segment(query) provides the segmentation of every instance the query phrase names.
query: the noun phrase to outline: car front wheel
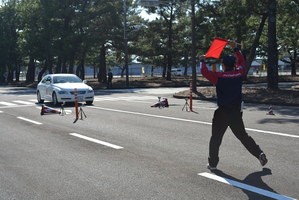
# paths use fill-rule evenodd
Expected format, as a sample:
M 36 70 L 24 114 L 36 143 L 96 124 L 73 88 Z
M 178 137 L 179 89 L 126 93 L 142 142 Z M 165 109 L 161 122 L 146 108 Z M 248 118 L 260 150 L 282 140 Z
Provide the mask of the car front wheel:
M 86 101 L 87 106 L 88 105 L 92 105 L 93 101 Z
M 59 103 L 57 99 L 57 96 L 55 92 L 52 94 L 52 101 L 55 106 L 57 106 Z
M 41 98 L 40 92 L 38 90 L 37 95 L 37 99 L 38 103 L 44 103 L 44 100 L 42 99 Z

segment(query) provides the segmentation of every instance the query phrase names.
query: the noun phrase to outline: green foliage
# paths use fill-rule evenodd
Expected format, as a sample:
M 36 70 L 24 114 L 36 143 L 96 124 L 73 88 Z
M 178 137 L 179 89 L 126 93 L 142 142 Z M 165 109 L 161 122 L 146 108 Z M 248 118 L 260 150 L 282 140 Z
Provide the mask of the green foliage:
M 30 57 L 35 63 L 39 63 L 40 70 L 59 72 L 67 71 L 71 72 L 75 65 L 82 64 L 100 66 L 100 57 L 107 60 L 107 67 L 124 66 L 124 0 L 86 0 L 82 1 L 66 0 L 8 0 L 0 8 L 0 82 L 3 81 L 3 73 L 11 71 L 17 71 L 17 66 L 28 67 Z M 146 21 L 139 16 L 140 9 L 134 0 L 127 0 L 127 28 L 129 60 L 136 58 L 143 63 L 155 66 L 190 66 L 192 44 L 191 39 L 191 15 L 190 0 L 180 0 L 160 1 L 160 5 L 156 7 L 145 8 L 148 13 L 155 13 L 158 17 L 152 21 Z M 267 14 L 267 4 L 269 0 L 224 0 L 214 1 L 202 0 L 196 1 L 196 51 L 202 54 L 207 51 L 214 37 L 218 37 L 235 40 L 241 43 L 243 52 L 248 55 L 255 41 L 257 31 L 263 15 Z M 279 50 L 279 58 L 290 56 L 293 62 L 297 62 L 298 49 L 299 27 L 298 29 L 299 9 L 298 1 L 288 0 L 277 0 L 277 35 Z M 267 56 L 267 29 L 264 29 L 258 43 L 257 56 Z M 104 57 L 100 56 L 103 45 L 107 48 Z

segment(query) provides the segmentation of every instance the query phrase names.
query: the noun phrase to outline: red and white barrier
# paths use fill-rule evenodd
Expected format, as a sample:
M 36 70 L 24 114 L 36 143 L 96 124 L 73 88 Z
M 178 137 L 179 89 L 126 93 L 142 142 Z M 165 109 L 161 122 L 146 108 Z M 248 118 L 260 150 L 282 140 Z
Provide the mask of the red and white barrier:
M 269 106 L 267 115 L 275 115 L 273 111 L 272 106 Z
M 160 99 L 162 97 L 158 97 L 159 100 L 158 103 L 155 104 L 150 107 L 160 107 L 158 108 L 165 107 L 169 107 L 168 101 L 167 98 L 163 98 L 163 99 L 161 102 Z
M 55 109 L 42 105 L 41 114 L 41 115 L 48 114 L 61 114 L 61 112 Z

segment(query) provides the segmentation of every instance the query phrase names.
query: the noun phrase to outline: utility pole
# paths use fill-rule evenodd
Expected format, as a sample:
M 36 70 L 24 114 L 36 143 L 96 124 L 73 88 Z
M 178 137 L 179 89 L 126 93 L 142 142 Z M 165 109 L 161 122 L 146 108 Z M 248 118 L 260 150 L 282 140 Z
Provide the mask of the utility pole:
M 126 0 L 124 0 L 124 6 L 123 4 L 124 10 L 124 40 L 125 56 L 125 62 L 126 78 L 126 87 L 129 88 L 129 80 L 128 63 L 128 46 L 127 29 L 127 11 Z

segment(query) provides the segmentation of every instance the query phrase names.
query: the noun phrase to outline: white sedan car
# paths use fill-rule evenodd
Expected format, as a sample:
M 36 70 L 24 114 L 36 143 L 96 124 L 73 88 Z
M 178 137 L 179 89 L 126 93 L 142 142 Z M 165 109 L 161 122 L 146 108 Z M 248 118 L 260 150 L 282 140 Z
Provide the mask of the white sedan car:
M 68 102 L 75 102 L 75 97 L 74 92 L 76 87 L 77 92 L 77 96 L 78 102 L 86 102 L 86 104 L 91 105 L 94 99 L 94 91 L 90 86 L 86 85 L 86 81 L 82 81 L 79 77 L 73 74 L 49 74 L 44 77 L 37 86 L 37 99 L 39 103 L 43 103 L 45 101 L 52 101 L 54 105 L 58 105 L 59 103 Z

